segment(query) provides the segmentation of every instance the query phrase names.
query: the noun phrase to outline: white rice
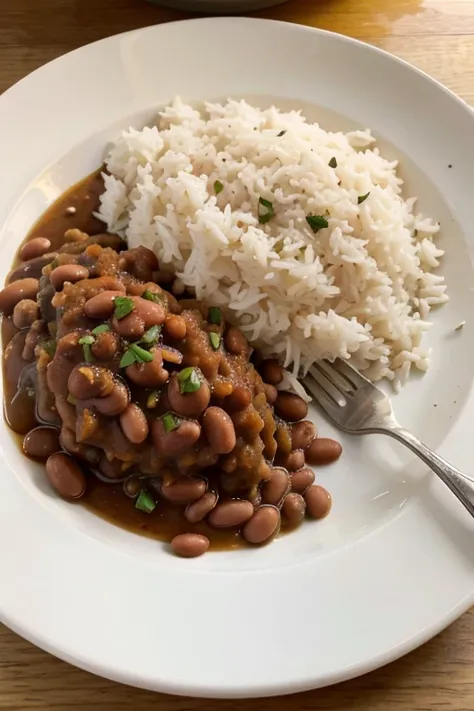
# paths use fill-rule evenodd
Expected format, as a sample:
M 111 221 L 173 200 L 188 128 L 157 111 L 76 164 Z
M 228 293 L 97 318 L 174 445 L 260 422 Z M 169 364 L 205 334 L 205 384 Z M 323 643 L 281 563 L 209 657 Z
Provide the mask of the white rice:
M 107 174 L 99 215 L 110 231 L 122 231 L 131 247 L 145 245 L 155 251 L 163 268 L 176 272 L 183 285 L 195 289 L 196 297 L 226 308 L 226 316 L 241 327 L 251 342 L 263 349 L 264 355 L 278 355 L 296 374 L 321 358 L 348 358 L 374 380 L 385 378 L 404 383 L 412 367 L 427 370 L 430 352 L 421 345 L 431 307 L 447 300 L 443 277 L 433 273 L 443 253 L 433 242 L 440 225 L 414 211 L 415 199 L 402 196 L 402 180 L 396 175 L 397 162 L 385 160 L 376 147 L 369 130 L 331 133 L 307 122 L 299 112 L 282 113 L 274 107 L 263 111 L 242 101 L 229 100 L 225 105 L 207 103 L 201 112 L 177 99 L 160 114 L 157 126 L 123 132 L 106 155 Z M 270 201 L 276 214 L 265 224 L 259 224 L 259 198 Z M 325 216 L 330 225 L 314 234 L 306 220 L 307 215 Z M 215 181 L 221 182 L 223 190 L 216 196 Z M 360 205 L 357 198 L 369 193 Z M 337 168 L 328 165 L 335 157 Z

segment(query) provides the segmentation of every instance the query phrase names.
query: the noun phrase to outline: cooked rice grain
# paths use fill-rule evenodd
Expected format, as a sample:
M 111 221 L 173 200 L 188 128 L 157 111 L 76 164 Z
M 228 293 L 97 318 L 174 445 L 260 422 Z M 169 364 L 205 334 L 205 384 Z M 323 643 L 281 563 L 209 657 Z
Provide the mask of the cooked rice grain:
M 309 122 L 298 112 L 282 113 L 273 107 L 263 112 L 243 101 L 230 100 L 224 104 L 207 103 L 201 112 L 177 99 L 161 113 L 157 126 L 123 132 L 107 153 L 106 164 L 110 175 L 106 175 L 99 215 L 110 230 L 124 232 L 131 248 L 143 244 L 156 252 L 161 264 L 175 270 L 183 284 L 194 289 L 197 297 L 227 308 L 227 314 L 266 355 L 278 355 L 296 373 L 322 358 L 348 358 L 374 380 L 386 378 L 404 383 L 412 367 L 427 370 L 430 353 L 421 346 L 430 308 L 447 300 L 443 277 L 432 273 L 443 254 L 433 241 L 440 225 L 414 211 L 415 198 L 404 198 L 396 161 L 388 161 L 380 154 L 369 131 L 329 132 Z M 272 204 L 274 214 L 265 225 L 258 222 L 260 197 Z M 324 216 L 330 225 L 313 233 L 306 216 Z

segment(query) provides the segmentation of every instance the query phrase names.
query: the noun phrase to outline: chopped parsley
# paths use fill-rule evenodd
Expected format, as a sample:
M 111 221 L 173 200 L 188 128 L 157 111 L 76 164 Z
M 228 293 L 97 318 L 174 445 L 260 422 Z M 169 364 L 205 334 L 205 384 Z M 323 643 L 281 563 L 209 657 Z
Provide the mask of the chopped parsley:
M 114 316 L 119 320 L 123 319 L 133 311 L 135 307 L 135 305 L 132 299 L 128 297 L 118 296 L 120 297 L 115 297 L 114 302 L 115 308 L 114 312 Z
M 211 307 L 209 308 L 208 317 L 208 322 L 211 324 L 216 325 L 220 325 L 222 320 L 222 310 L 218 307 Z
M 182 394 L 195 392 L 200 389 L 201 385 L 201 380 L 198 373 L 195 368 L 191 367 L 187 367 L 182 370 L 178 373 L 178 379 L 180 390 Z
M 216 352 L 219 348 L 221 339 L 219 335 L 220 334 L 218 334 L 214 332 L 210 332 L 209 335 L 209 339 L 212 346 Z
M 108 331 L 110 331 L 110 327 L 106 324 L 102 324 L 92 329 L 92 334 L 96 335 L 96 336 Z
M 95 343 L 95 338 L 91 335 L 85 335 L 78 340 L 78 344 L 83 346 L 83 350 L 84 360 L 89 363 L 94 360 L 91 350 L 91 345 Z
M 165 433 L 168 433 L 178 428 L 179 426 L 179 421 L 175 415 L 171 412 L 168 412 L 161 418 L 162 420 Z
M 260 224 L 266 224 L 275 214 L 274 208 L 272 203 L 264 198 L 260 197 L 259 199 L 258 214 L 258 220 Z
M 330 225 L 327 220 L 324 216 L 313 215 L 309 215 L 305 218 L 308 224 L 313 232 L 313 233 L 317 233 L 321 228 L 326 228 Z
M 149 493 L 143 489 L 141 489 L 137 499 L 136 498 L 135 507 L 144 512 L 149 514 L 153 512 L 156 507 L 156 503 Z

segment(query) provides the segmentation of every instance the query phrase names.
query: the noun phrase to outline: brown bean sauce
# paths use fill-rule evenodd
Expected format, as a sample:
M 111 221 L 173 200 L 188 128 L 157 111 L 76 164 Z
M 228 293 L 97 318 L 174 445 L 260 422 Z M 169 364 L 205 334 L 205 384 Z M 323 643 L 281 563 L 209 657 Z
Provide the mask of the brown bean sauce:
M 185 519 L 183 507 L 174 505 L 161 498 L 151 515 L 135 508 L 135 501 L 124 494 L 123 483 L 105 483 L 91 471 L 87 473 L 87 489 L 80 501 L 91 511 L 107 520 L 128 530 L 153 538 L 170 542 L 176 536 L 183 533 L 202 534 L 210 540 L 211 549 L 233 548 L 247 544 L 236 529 L 215 529 L 203 521 L 192 524 Z M 29 333 L 27 329 L 20 331 L 14 326 L 12 316 L 3 316 L 2 324 L 4 399 L 4 410 L 7 423 L 16 434 L 24 435 L 38 425 L 52 425 L 57 424 L 43 418 L 35 396 L 36 384 L 39 377 L 34 356 L 26 365 L 22 356 Z M 68 229 L 77 229 L 91 236 L 104 233 L 104 225 L 92 215 L 99 205 L 99 197 L 103 190 L 102 169 L 95 172 L 74 186 L 53 203 L 34 225 L 27 236 L 24 243 L 39 237 L 47 238 L 51 244 L 50 251 L 55 252 L 63 247 L 65 242 L 64 235 Z M 275 437 L 280 451 L 288 454 L 291 449 L 291 438 L 289 428 L 282 421 L 278 421 Z M 236 387 L 235 392 L 235 402 L 229 411 L 245 408 L 248 403 L 242 401 L 242 388 Z M 290 530 L 295 527 L 282 520 L 282 531 Z M 17 256 L 12 269 L 21 269 L 22 264 Z M 216 487 L 209 481 L 209 491 Z M 237 352 L 239 343 L 233 344 Z M 190 305 L 183 308 L 194 308 Z

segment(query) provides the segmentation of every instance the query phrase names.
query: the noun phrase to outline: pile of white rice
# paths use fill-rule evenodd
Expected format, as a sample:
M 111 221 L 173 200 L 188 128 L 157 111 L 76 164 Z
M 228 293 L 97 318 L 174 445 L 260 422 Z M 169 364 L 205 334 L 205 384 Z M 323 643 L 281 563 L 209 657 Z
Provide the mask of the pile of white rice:
M 241 327 L 251 342 L 263 349 L 265 355 L 278 355 L 297 374 L 321 358 L 348 358 L 374 380 L 385 378 L 404 383 L 412 366 L 426 371 L 430 354 L 421 344 L 431 306 L 447 301 L 443 277 L 433 273 L 443 253 L 433 242 L 440 225 L 414 211 L 415 198 L 404 198 L 396 161 L 386 161 L 380 154 L 369 131 L 327 133 L 317 124 L 309 124 L 299 112 L 282 113 L 275 108 L 262 111 L 242 101 L 229 100 L 225 105 L 207 103 L 201 112 L 177 99 L 161 113 L 157 126 L 123 132 L 107 153 L 105 183 L 99 215 L 110 230 L 124 233 L 131 248 L 142 244 L 155 251 L 163 268 L 176 272 L 181 283 L 194 289 L 197 297 L 226 308 L 226 316 Z M 308 215 L 325 217 L 329 225 L 314 233 L 306 219 Z M 266 211 L 258 201 L 262 198 L 270 203 L 275 215 L 262 225 L 258 217 Z

